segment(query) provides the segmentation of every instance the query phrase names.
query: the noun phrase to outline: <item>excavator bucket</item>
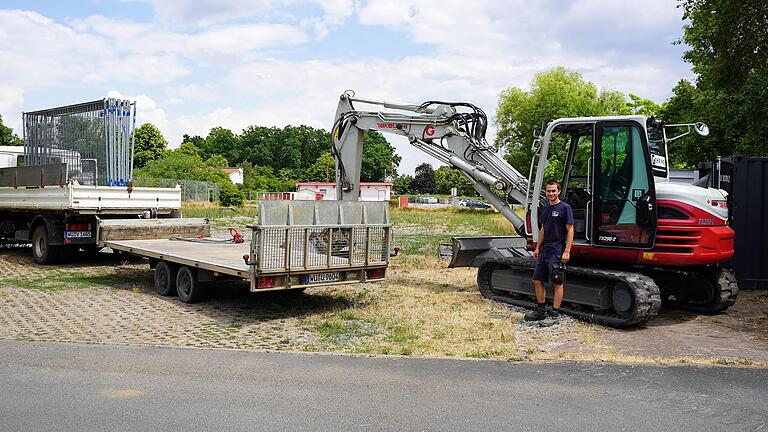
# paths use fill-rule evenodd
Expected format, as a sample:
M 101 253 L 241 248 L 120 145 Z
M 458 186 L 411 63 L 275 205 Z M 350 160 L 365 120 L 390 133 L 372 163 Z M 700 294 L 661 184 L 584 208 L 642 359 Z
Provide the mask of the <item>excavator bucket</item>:
M 525 249 L 526 241 L 524 238 L 516 236 L 497 236 L 493 237 L 456 237 L 452 238 L 453 255 L 449 267 L 453 268 L 460 267 L 476 267 L 481 264 L 477 258 L 481 255 L 495 249 L 504 251 L 514 256 L 527 256 L 531 254 Z

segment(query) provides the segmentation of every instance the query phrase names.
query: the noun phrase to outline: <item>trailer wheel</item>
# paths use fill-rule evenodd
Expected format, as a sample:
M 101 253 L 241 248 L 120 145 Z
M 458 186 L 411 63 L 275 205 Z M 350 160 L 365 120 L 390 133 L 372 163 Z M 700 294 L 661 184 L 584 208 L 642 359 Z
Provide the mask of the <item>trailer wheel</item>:
M 197 269 L 194 269 L 187 266 L 180 266 L 176 279 L 176 284 L 178 297 L 185 303 L 194 303 L 200 300 L 203 295 L 203 289 L 198 279 L 198 274 Z
M 159 261 L 155 267 L 154 275 L 155 289 L 158 294 L 162 296 L 168 296 L 176 294 L 176 290 L 178 266 L 174 264 L 163 261 Z
M 33 257 L 38 264 L 52 264 L 58 261 L 60 254 L 61 248 L 57 246 L 50 246 L 48 232 L 46 227 L 44 224 L 36 227 L 33 233 L 32 240 L 32 249 Z

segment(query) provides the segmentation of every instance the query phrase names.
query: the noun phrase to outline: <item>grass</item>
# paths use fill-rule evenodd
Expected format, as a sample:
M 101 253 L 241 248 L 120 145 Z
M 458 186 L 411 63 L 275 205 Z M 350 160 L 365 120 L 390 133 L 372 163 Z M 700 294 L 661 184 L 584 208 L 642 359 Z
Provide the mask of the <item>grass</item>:
M 117 276 L 113 274 L 98 275 L 94 275 L 70 273 L 54 273 L 47 274 L 33 274 L 21 277 L 11 277 L 2 279 L 3 284 L 19 288 L 52 291 L 70 289 L 76 289 L 91 288 L 96 286 L 101 287 L 114 287 L 126 283 L 126 279 Z

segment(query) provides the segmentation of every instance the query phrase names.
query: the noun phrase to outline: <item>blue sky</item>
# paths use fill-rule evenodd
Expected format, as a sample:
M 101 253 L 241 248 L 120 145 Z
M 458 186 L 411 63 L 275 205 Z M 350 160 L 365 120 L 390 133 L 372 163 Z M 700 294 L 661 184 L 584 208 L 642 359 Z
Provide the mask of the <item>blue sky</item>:
M 679 79 L 692 77 L 690 67 L 680 59 L 685 47 L 671 44 L 682 35 L 681 12 L 671 0 L 626 1 L 622 0 L 461 1 L 455 0 L 258 0 L 0 1 L 0 111 L 5 123 L 19 132 L 21 112 L 112 96 L 137 100 L 139 121 L 157 124 L 173 148 L 179 145 L 183 134 L 206 135 L 213 126 L 225 126 L 238 133 L 249 125 L 279 126 L 303 124 L 329 129 L 339 94 L 353 88 L 359 97 L 413 103 L 436 99 L 469 101 L 491 114 L 495 111 L 499 91 L 510 86 L 527 89 L 534 74 L 560 65 L 579 72 L 602 89 L 617 90 L 664 102 Z M 430 159 L 398 137 L 388 137 L 403 157 L 399 172 L 412 173 L 415 166 Z

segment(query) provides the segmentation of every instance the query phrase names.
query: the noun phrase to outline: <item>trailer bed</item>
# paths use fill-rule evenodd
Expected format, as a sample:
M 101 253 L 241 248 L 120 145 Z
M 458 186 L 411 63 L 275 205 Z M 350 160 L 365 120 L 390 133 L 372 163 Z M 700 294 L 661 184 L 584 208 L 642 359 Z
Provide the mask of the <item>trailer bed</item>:
M 151 240 L 129 240 L 107 241 L 103 244 L 112 249 L 163 261 L 167 261 L 207 270 L 217 273 L 235 276 L 247 279 L 251 277 L 250 267 L 245 262 L 242 256 L 250 254 L 250 243 L 218 243 L 170 240 L 171 239 L 153 239 Z

